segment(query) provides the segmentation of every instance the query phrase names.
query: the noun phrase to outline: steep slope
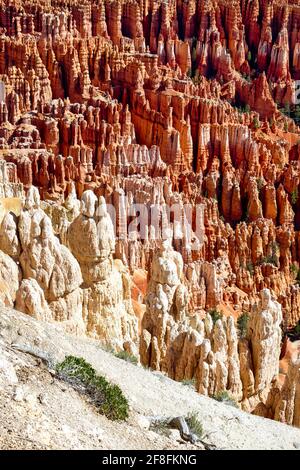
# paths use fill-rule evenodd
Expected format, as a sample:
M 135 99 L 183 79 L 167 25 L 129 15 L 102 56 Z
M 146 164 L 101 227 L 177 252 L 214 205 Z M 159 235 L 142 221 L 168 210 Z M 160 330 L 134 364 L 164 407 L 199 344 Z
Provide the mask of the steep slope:
M 39 320 L 60 323 L 68 333 L 100 340 L 109 348 L 139 356 L 142 364 L 177 380 L 194 380 L 198 392 L 211 397 L 218 393 L 230 393 L 248 412 L 300 427 L 300 360 L 286 338 L 300 321 L 300 112 L 294 92 L 300 77 L 300 0 L 0 0 L 0 305 L 12 307 Z M 279 361 L 285 355 L 284 374 Z M 244 322 L 243 332 L 237 318 Z
M 184 415 L 192 411 L 196 411 L 202 423 L 209 442 L 218 448 L 235 449 L 300 449 L 300 430 L 261 418 L 246 414 L 232 407 L 201 396 L 182 384 L 174 382 L 160 374 L 127 363 L 118 359 L 101 349 L 99 344 L 93 340 L 81 339 L 68 336 L 57 326 L 38 322 L 32 318 L 10 309 L 1 309 L 0 322 L 0 448 L 27 448 L 44 449 L 48 448 L 147 449 L 183 449 L 189 446 L 177 441 L 178 436 L 167 438 L 148 430 L 142 429 L 143 416 L 159 415 L 166 416 L 176 416 L 179 410 Z M 30 354 L 19 352 L 21 348 L 30 350 L 36 354 L 55 362 L 61 360 L 68 354 L 83 357 L 93 365 L 99 373 L 106 375 L 110 380 L 120 385 L 129 400 L 131 408 L 131 416 L 127 424 L 114 423 L 101 416 L 74 390 L 51 375 L 42 361 Z

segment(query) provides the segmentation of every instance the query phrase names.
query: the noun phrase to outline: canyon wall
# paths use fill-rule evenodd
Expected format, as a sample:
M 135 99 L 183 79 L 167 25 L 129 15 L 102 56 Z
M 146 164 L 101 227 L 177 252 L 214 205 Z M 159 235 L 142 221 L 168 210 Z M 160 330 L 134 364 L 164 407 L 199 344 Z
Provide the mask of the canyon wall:
M 295 105 L 297 82 L 300 78 L 300 1 L 279 0 L 168 0 L 102 0 L 66 2 L 62 0 L 0 1 L 0 202 L 4 200 L 0 236 L 1 262 L 1 301 L 41 320 L 61 322 L 70 333 L 87 334 L 104 342 L 107 347 L 139 355 L 143 364 L 179 380 L 196 378 L 197 391 L 212 396 L 227 389 L 246 410 L 299 425 L 298 362 L 293 358 L 281 384 L 276 382 L 281 346 L 280 323 L 285 331 L 300 321 L 300 216 L 299 195 L 300 147 L 299 108 Z M 246 337 L 240 338 L 235 321 L 246 312 L 251 317 Z M 224 317 L 214 323 L 210 314 L 218 310 Z M 13 282 L 6 284 L 8 274 Z

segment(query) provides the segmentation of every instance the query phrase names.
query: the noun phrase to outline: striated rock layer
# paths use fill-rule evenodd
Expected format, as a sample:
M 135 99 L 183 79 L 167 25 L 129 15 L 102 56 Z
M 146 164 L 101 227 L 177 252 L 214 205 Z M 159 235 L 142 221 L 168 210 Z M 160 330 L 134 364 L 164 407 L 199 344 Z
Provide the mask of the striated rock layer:
M 300 211 L 299 207 L 300 163 L 299 107 L 295 106 L 297 82 L 300 78 L 300 2 L 296 0 L 168 0 L 102 0 L 65 2 L 61 0 L 0 0 L 0 302 L 18 309 L 41 320 L 62 322 L 68 331 L 101 339 L 108 347 L 139 355 L 143 364 L 179 380 L 195 378 L 197 391 L 211 396 L 227 390 L 246 410 L 299 426 L 299 364 L 293 356 L 286 374 L 278 380 L 282 330 L 294 327 L 300 321 Z M 250 318 L 245 336 L 237 328 L 236 319 L 246 312 Z M 215 321 L 216 310 L 225 315 Z

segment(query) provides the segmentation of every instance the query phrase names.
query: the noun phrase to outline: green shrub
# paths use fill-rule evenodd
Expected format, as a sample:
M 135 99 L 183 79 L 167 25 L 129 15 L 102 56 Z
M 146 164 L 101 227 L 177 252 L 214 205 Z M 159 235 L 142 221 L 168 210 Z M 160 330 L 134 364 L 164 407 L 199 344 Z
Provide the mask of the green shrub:
M 255 116 L 253 120 L 253 125 L 255 130 L 259 129 L 260 127 L 260 123 L 257 117 Z
M 126 351 L 121 351 L 117 353 L 114 353 L 115 357 L 116 357 L 125 361 L 133 364 L 136 365 L 138 364 L 138 358 L 132 355 Z
M 284 108 L 284 113 L 289 116 L 291 112 L 291 108 L 289 103 L 285 103 Z
M 195 378 L 191 379 L 185 379 L 181 381 L 182 385 L 187 386 L 194 387 L 196 382 Z
M 213 399 L 219 402 L 221 402 L 230 406 L 237 407 L 238 407 L 237 403 L 236 402 L 232 396 L 227 392 L 229 391 L 222 391 L 224 392 L 219 392 L 213 396 Z
M 247 334 L 248 325 L 249 319 L 250 318 L 248 313 L 244 312 L 239 317 L 237 321 L 237 326 L 239 333 L 240 338 L 245 338 Z
M 213 309 L 212 309 L 208 312 L 210 315 L 212 319 L 214 325 L 215 324 L 218 320 L 222 320 L 223 318 L 223 314 L 220 312 L 215 308 Z
M 291 200 L 293 205 L 297 204 L 299 197 L 298 188 L 297 188 L 293 190 L 291 194 Z
M 272 254 L 273 255 L 269 255 L 261 259 L 260 264 L 260 265 L 265 264 L 271 264 L 277 267 L 278 263 L 278 259 L 276 255 Z
M 171 433 L 171 429 L 178 429 L 181 435 L 184 440 L 189 440 L 187 436 L 183 437 L 182 433 L 183 431 L 179 416 L 176 418 L 159 418 L 155 420 L 151 423 L 150 430 L 162 435 L 169 437 Z M 193 412 L 188 414 L 184 419 L 186 423 L 189 428 L 189 434 L 196 436 L 200 440 L 203 435 L 203 427 L 201 423 L 197 417 L 197 414 Z
M 299 321 L 296 326 L 292 329 L 288 330 L 287 333 L 288 337 L 294 342 L 294 341 L 298 341 L 300 338 L 300 321 Z
M 264 264 L 271 264 L 277 267 L 279 266 L 279 262 L 278 253 L 280 249 L 279 245 L 275 242 L 272 245 L 271 250 L 272 248 L 272 254 L 268 255 L 261 260 L 259 264 L 261 265 Z
M 191 432 L 196 435 L 200 440 L 203 435 L 203 427 L 201 423 L 197 417 L 197 414 L 195 413 L 191 413 L 187 416 L 186 420 L 186 424 L 187 423 L 189 427 Z
M 294 331 L 296 335 L 300 335 L 300 322 L 299 322 L 294 329 Z
M 298 275 L 298 270 L 299 272 L 297 265 L 293 264 L 290 266 L 290 270 L 291 274 L 295 276 L 296 278 Z
M 103 377 L 97 374 L 94 368 L 82 358 L 71 356 L 67 356 L 64 361 L 57 365 L 56 368 L 57 374 L 59 379 L 69 383 L 75 388 L 88 396 L 90 400 L 98 409 L 101 414 L 112 420 L 126 420 L 129 415 L 129 405 L 127 400 L 119 386 L 110 383 Z

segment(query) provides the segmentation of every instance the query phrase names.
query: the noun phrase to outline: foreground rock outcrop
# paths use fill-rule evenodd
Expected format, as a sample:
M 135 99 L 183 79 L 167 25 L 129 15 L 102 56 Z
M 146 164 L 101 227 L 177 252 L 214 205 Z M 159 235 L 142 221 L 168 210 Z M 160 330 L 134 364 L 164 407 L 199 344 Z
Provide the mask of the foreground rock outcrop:
M 145 428 L 146 417 L 150 415 L 169 416 L 177 415 L 179 410 L 182 415 L 195 411 L 208 436 L 207 441 L 218 449 L 298 449 L 300 444 L 300 431 L 295 428 L 244 413 L 232 407 L 201 396 L 188 387 L 145 369 L 125 362 L 100 349 L 98 342 L 66 335 L 58 325 L 44 324 L 22 313 L 2 308 L 0 318 L 0 409 L 1 425 L 0 448 L 5 449 L 121 449 L 194 449 L 181 441 L 178 433 L 168 438 Z M 129 401 L 131 408 L 130 417 L 127 423 L 112 422 L 95 412 L 95 408 L 90 405 L 71 387 L 53 377 L 35 356 L 22 351 L 30 349 L 33 354 L 41 355 L 54 363 L 62 360 L 69 354 L 84 358 L 93 365 L 99 374 L 106 376 L 108 380 L 119 385 Z

